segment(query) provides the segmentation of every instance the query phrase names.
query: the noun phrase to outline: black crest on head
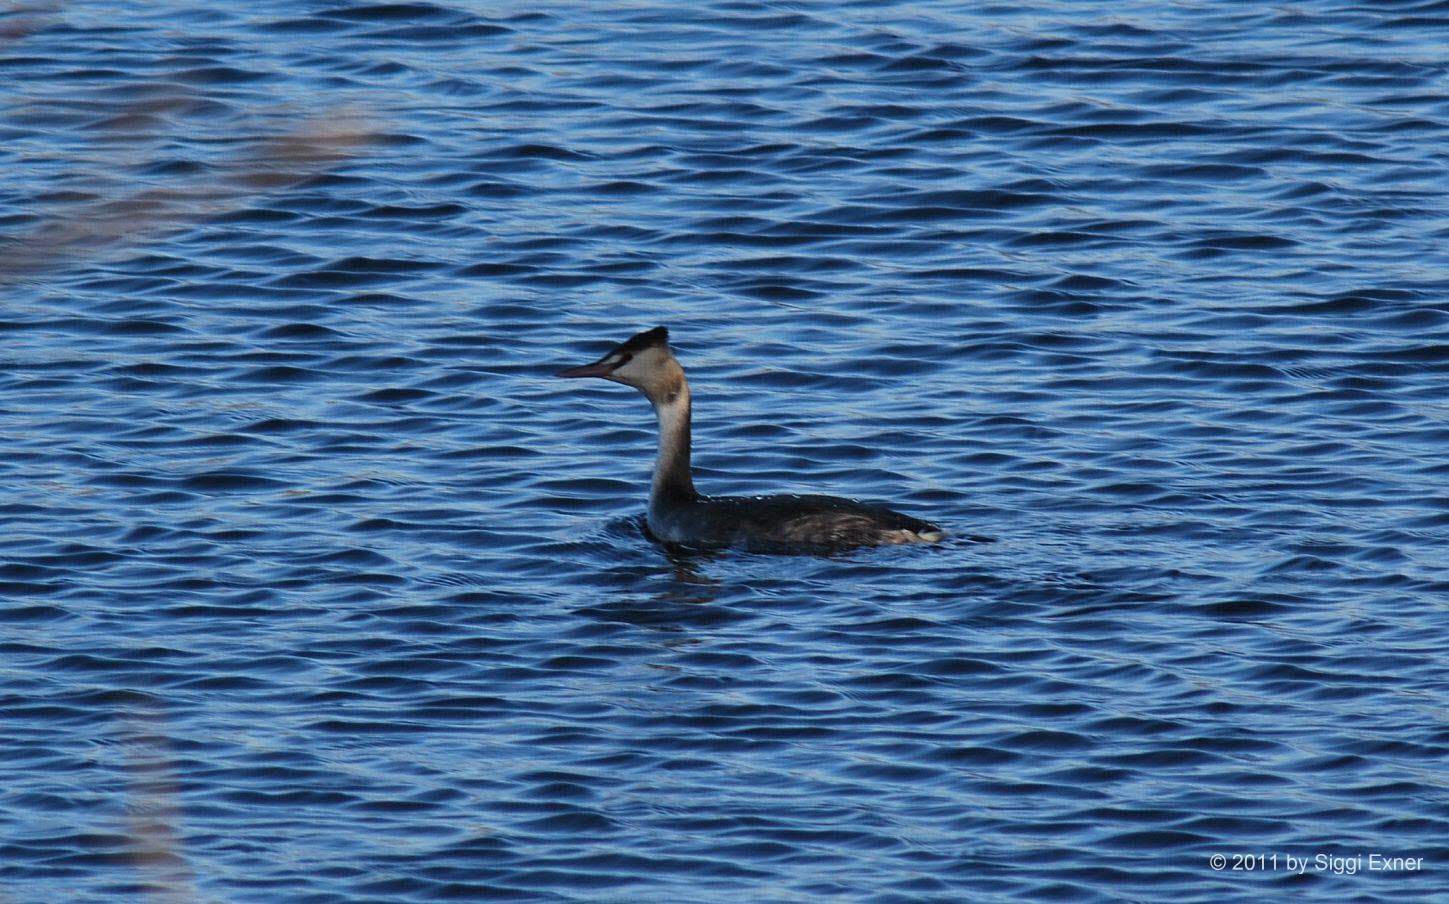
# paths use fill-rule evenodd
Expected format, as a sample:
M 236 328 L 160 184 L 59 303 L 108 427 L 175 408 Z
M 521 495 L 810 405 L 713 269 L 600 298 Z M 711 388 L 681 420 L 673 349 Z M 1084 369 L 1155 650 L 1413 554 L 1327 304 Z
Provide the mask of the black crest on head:
M 648 348 L 657 346 L 662 347 L 667 345 L 668 337 L 668 329 L 662 325 L 650 330 L 636 334 L 619 345 L 615 352 L 633 354 Z

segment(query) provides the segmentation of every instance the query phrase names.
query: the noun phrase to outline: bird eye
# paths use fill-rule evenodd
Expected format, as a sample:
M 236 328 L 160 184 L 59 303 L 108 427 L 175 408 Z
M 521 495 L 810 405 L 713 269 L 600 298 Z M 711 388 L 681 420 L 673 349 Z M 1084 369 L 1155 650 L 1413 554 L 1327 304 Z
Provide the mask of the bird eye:
M 632 353 L 623 353 L 614 366 L 619 367 L 628 363 L 632 358 Z

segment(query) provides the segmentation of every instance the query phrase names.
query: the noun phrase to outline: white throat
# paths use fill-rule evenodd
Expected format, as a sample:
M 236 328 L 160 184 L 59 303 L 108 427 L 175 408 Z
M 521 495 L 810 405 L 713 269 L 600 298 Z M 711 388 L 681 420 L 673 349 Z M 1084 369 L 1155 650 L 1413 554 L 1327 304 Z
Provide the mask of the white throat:
M 669 399 L 656 401 L 654 405 L 658 420 L 658 449 L 651 487 L 651 508 L 666 495 L 683 491 L 690 496 L 694 493 L 690 469 L 690 444 L 691 398 L 687 382 L 681 381 L 678 391 Z

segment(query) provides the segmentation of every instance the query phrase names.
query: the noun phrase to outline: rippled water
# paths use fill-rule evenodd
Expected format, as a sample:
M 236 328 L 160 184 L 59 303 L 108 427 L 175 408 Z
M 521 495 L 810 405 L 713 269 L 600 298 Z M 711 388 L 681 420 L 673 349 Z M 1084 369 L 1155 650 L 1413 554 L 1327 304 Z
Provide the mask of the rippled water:
M 0 21 L 0 226 L 7 236 L 0 418 L 0 640 L 0 899 L 27 901 L 552 901 L 1426 900 L 1446 888 L 1449 466 L 1449 106 L 1446 2 L 983 5 L 939 2 L 396 4 L 261 1 L 246 4 L 76 3 Z M 698 482 L 707 492 L 816 491 L 884 499 L 956 532 L 945 546 L 815 558 L 670 554 L 640 532 L 654 432 L 647 405 L 625 388 L 550 380 L 547 374 L 655 323 L 668 323 L 695 388 Z M 377 135 L 270 183 L 245 176 L 267 135 L 316 135 L 346 116 Z M 1419 870 L 1370 870 L 1369 854 L 1424 858 Z M 1280 858 L 1249 873 L 1240 855 Z

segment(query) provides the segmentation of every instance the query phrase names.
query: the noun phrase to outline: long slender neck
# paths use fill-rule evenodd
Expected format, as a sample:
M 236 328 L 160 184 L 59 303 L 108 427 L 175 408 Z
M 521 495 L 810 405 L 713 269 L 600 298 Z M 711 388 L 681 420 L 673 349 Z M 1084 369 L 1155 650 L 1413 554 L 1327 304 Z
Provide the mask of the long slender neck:
M 696 496 L 691 474 L 691 399 L 689 387 L 680 368 L 677 384 L 671 386 L 669 392 L 652 400 L 659 422 L 658 456 L 655 464 L 651 489 L 651 509 L 662 503 L 693 500 Z

